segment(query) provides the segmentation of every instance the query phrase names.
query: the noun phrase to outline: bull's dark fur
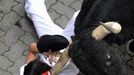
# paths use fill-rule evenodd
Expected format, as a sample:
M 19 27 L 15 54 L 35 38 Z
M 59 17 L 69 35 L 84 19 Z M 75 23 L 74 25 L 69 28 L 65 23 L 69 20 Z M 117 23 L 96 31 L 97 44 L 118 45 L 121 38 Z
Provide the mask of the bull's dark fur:
M 69 54 L 76 65 L 80 70 L 82 72 L 86 75 L 127 75 L 125 60 L 126 61 L 125 57 L 126 55 L 126 48 L 122 48 L 121 46 L 123 45 L 129 40 L 134 38 L 134 0 L 84 0 L 82 5 L 81 10 L 76 20 L 75 25 L 75 39 L 73 42 L 72 46 L 69 50 Z M 99 41 L 95 40 L 91 35 L 92 35 L 92 31 L 98 26 L 100 25 L 99 22 L 107 22 L 109 21 L 113 21 L 117 22 L 121 24 L 122 28 L 121 32 L 118 34 L 111 34 L 105 37 L 103 40 Z M 130 47 L 131 50 L 133 50 L 133 44 L 131 44 Z

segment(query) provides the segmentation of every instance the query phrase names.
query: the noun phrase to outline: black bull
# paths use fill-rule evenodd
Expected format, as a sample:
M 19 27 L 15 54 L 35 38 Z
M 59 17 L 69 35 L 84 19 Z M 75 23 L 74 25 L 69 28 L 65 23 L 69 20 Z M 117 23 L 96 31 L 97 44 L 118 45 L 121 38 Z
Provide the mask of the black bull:
M 81 10 L 76 20 L 75 25 L 75 38 L 72 45 L 69 50 L 69 54 L 73 61 L 83 74 L 88 75 L 127 75 L 126 64 L 125 65 L 126 59 L 125 60 L 126 54 L 126 47 L 122 47 L 122 45 L 126 44 L 127 41 L 134 38 L 134 0 L 83 0 L 83 4 L 82 5 Z M 92 35 L 92 32 L 96 27 L 100 25 L 99 23 L 102 22 L 107 22 L 110 21 L 114 21 L 119 23 L 120 25 L 121 23 L 122 28 L 121 32 L 118 34 L 110 34 L 100 41 L 95 40 L 91 35 Z M 131 44 L 130 47 L 131 50 L 133 50 L 133 44 Z

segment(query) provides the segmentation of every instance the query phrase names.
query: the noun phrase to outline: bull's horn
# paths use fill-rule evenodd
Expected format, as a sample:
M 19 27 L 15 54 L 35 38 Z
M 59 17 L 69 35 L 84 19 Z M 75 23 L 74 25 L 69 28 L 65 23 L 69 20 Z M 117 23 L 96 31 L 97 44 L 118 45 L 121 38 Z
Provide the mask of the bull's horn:
M 122 28 L 120 24 L 116 22 L 108 22 L 104 23 L 100 22 L 101 24 L 102 25 L 108 30 L 115 34 L 119 33 L 120 32 Z
M 97 28 L 93 30 L 92 34 L 92 38 L 93 37 L 97 40 L 101 40 L 107 35 L 111 33 L 112 33 L 116 34 L 120 32 L 122 28 L 120 24 L 116 22 L 110 22 L 102 23 L 101 21 L 101 25 L 97 27 Z

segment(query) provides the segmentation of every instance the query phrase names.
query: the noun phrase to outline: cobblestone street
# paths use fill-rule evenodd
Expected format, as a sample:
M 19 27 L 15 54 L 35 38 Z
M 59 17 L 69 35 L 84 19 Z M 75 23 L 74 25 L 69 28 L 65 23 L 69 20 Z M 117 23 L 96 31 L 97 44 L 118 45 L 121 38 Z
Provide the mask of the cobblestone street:
M 31 21 L 27 18 L 24 8 L 25 0 L 0 0 L 0 75 L 19 75 L 19 69 L 24 63 L 26 54 L 29 48 L 30 43 L 35 42 L 39 39 L 38 38 L 35 31 Z M 54 22 L 61 27 L 64 28 L 71 17 L 72 17 L 73 13 L 80 9 L 80 8 L 82 1 L 83 0 L 46 0 L 46 3 L 48 11 Z M 128 61 L 127 63 L 128 67 L 129 75 L 134 75 L 134 54 L 128 51 Z

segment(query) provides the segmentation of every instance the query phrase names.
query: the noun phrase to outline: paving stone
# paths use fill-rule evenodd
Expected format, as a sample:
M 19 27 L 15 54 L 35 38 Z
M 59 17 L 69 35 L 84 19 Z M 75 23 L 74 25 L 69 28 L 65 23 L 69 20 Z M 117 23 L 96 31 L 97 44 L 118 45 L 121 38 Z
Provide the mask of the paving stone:
M 5 57 L 0 55 L 0 68 L 4 70 L 5 70 L 11 66 L 13 64 Z
M 12 74 L 8 72 L 0 69 L 0 75 L 10 75 Z
M 29 48 L 28 50 L 25 50 L 23 55 L 26 56 L 28 52 Z
M 35 37 L 29 33 L 26 33 L 25 35 L 20 38 L 20 40 L 22 40 L 25 44 L 29 45 L 34 42 L 36 42 L 38 38 Z
M 20 41 L 16 41 L 18 42 L 12 45 L 10 50 L 3 55 L 7 56 L 10 60 L 14 61 L 22 56 L 23 52 L 28 49 L 28 46 L 27 46 L 23 43 Z
M 33 34 L 36 34 L 36 32 L 35 32 L 33 24 L 30 22 L 31 21 L 25 18 L 24 18 L 20 20 L 18 25 L 19 25 L 21 29 L 27 32 L 29 32 Z
M 81 2 L 84 0 L 79 0 Z
M 13 0 L 22 4 L 25 4 L 25 0 Z
M 14 25 L 15 26 L 10 27 L 12 28 L 8 30 L 6 35 L 2 38 L 0 40 L 2 42 L 6 44 L 4 45 L 10 46 L 17 41 L 19 37 L 23 34 L 24 34 L 24 31 L 23 31 L 18 27 Z
M 54 21 L 61 16 L 59 15 L 61 14 L 55 13 L 57 12 L 53 9 L 50 9 L 48 12 L 53 21 Z
M 3 14 L 0 14 L 0 21 L 1 21 Z
M 1 20 L 4 13 L 4 11 L 2 10 L 0 10 L 0 20 Z
M 73 11 L 73 9 L 63 5 L 61 2 L 57 2 L 57 4 L 51 7 L 54 9 L 59 13 L 63 15 L 65 15 L 69 18 L 71 18 L 73 14 L 75 11 L 74 9 Z
M 17 13 L 11 12 L 10 13 L 5 15 L 0 23 L 0 28 L 4 31 L 6 32 L 7 31 L 18 21 L 19 21 L 21 17 L 17 15 L 15 14 Z
M 46 8 L 49 9 L 50 9 L 51 6 L 56 3 L 56 0 L 46 0 L 45 5 L 46 3 Z
M 76 1 L 74 0 L 58 0 L 62 2 L 63 2 L 65 6 L 71 6 L 69 5 L 73 3 L 74 2 Z
M 55 22 L 62 28 L 65 28 L 69 20 L 68 20 L 66 16 L 61 16 L 61 18 L 56 20 Z
M 0 42 L 0 54 L 4 54 L 2 53 L 8 51 L 9 48 Z
M 12 0 L 1 0 L 0 3 L 0 10 L 1 10 L 5 13 L 11 12 L 10 11 L 12 7 L 13 6 L 17 4 L 18 3 L 16 3 Z
M 12 7 L 13 6 L 17 4 L 13 2 L 15 1 L 9 0 L 1 0 L 0 3 L 0 21 L 4 15 L 5 14 L 9 12 L 10 12 L 10 11 Z
M 13 73 L 13 75 L 20 75 L 20 67 L 25 64 L 24 63 L 25 58 L 23 55 L 22 57 L 16 60 L 13 66 L 8 69 L 8 71 L 9 71 Z
M 0 14 L 3 14 L 5 12 L 2 10 L 0 10 Z
M 71 7 L 75 9 L 76 11 L 80 10 L 81 6 L 81 2 L 80 1 L 76 1 L 76 2 L 71 4 Z
M 4 36 L 6 33 L 0 30 L 0 37 Z
M 22 16 L 26 16 L 25 13 L 24 5 L 22 4 L 18 4 L 18 5 L 12 8 L 12 10 L 14 10 L 18 15 L 24 17 Z

